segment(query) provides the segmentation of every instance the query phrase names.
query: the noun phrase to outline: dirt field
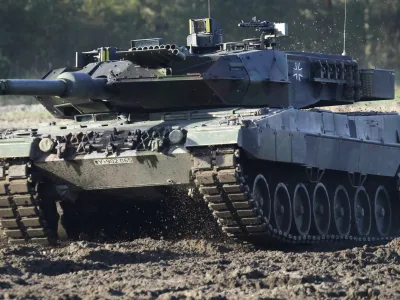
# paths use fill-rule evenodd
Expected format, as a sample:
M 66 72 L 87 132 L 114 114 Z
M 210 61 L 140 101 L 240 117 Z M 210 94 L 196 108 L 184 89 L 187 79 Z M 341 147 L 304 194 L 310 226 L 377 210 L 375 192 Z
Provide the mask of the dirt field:
M 310 299 L 333 298 L 356 299 L 400 299 L 400 239 L 393 241 L 386 245 L 357 247 L 348 249 L 344 249 L 320 246 L 314 248 L 309 246 L 299 246 L 281 250 L 267 249 L 259 249 L 226 241 L 218 235 L 213 238 L 205 233 L 192 232 L 192 237 L 163 239 L 139 238 L 133 241 L 113 243 L 109 242 L 95 242 L 85 240 L 62 244 L 56 247 L 32 246 L 10 246 L 0 242 L 0 299 L 187 299 Z M 27 107 L 3 107 L 0 119 L 0 128 L 23 126 L 39 121 L 51 121 L 51 117 L 37 106 Z M 392 104 L 380 110 L 388 111 L 398 110 L 397 104 Z M 370 107 L 359 106 L 356 110 L 370 111 Z M 215 233 L 215 229 L 206 231 Z
M 354 248 L 345 250 L 298 248 L 294 251 L 259 250 L 234 244 L 215 241 L 186 239 L 175 241 L 167 241 L 148 239 L 139 239 L 132 242 L 125 242 L 113 244 L 102 244 L 80 241 L 53 248 L 35 246 L 17 247 L 5 247 L 0 250 L 0 298 L 39 299 L 113 299 L 117 298 L 132 299 L 309 299 L 315 298 L 378 299 L 400 299 L 400 240 L 393 241 L 386 246 Z

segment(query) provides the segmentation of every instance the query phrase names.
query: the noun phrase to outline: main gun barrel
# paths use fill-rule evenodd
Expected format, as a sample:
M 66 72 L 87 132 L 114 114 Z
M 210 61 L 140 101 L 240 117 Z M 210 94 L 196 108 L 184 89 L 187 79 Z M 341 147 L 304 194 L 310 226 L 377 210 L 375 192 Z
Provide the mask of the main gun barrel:
M 82 72 L 66 72 L 59 75 L 56 80 L 11 79 L 0 80 L 0 95 L 20 95 L 43 96 L 55 96 L 63 98 L 97 99 L 108 99 L 111 95 L 106 88 L 107 78 L 92 78 L 89 74 Z
M 47 96 L 57 96 L 62 97 L 65 93 L 67 88 L 67 84 L 61 80 L 42 80 L 20 79 L 9 79 L 5 80 L 0 80 L 0 95 L 24 95 Z

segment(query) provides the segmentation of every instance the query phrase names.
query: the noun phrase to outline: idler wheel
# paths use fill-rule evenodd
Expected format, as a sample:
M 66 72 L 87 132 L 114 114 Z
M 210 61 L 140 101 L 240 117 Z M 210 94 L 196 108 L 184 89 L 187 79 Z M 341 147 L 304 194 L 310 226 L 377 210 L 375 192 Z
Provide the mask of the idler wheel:
M 350 233 L 351 225 L 351 208 L 350 199 L 348 194 L 344 186 L 340 185 L 336 189 L 334 195 L 333 209 L 335 226 L 337 231 L 339 235 L 347 235 Z
M 377 189 L 375 194 L 374 203 L 374 207 L 376 227 L 378 232 L 382 237 L 387 236 L 390 232 L 391 228 L 392 214 L 390 200 L 389 196 L 384 186 L 380 185 Z
M 313 216 L 316 230 L 318 234 L 323 235 L 327 235 L 330 227 L 331 217 L 329 198 L 327 190 L 324 184 L 319 183 L 314 187 L 313 200 Z
M 275 224 L 278 231 L 284 233 L 289 233 L 291 226 L 292 215 L 291 202 L 289 191 L 284 183 L 279 183 L 275 189 L 274 198 L 274 202 L 273 209 Z
M 268 221 L 270 220 L 271 212 L 271 200 L 269 188 L 268 184 L 264 176 L 260 174 L 255 178 L 254 182 L 253 191 L 253 200 L 258 203 L 258 204 L 262 209 L 264 217 L 266 217 Z
M 355 223 L 356 231 L 359 235 L 364 236 L 369 235 L 371 228 L 371 220 L 372 218 L 370 201 L 369 197 L 364 187 L 360 186 L 356 191 L 354 201 L 354 209 Z
M 308 234 L 310 229 L 311 223 L 311 207 L 310 198 L 307 190 L 303 183 L 299 183 L 296 187 L 294 192 L 293 201 L 293 212 L 295 224 L 297 230 L 299 234 L 304 236 Z

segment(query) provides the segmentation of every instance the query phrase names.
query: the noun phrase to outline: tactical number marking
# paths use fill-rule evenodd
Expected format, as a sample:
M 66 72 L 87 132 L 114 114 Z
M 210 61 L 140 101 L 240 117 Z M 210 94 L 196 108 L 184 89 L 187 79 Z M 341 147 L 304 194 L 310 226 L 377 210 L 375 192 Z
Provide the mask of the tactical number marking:
M 96 159 L 94 160 L 94 164 L 97 165 L 107 165 L 122 164 L 133 163 L 133 159 L 131 157 L 127 157 L 125 158 L 114 158 Z

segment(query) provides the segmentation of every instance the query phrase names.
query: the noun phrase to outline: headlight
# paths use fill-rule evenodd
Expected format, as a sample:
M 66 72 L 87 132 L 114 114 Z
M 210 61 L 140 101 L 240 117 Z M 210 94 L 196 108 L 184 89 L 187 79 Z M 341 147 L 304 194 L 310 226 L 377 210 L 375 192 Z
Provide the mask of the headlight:
M 182 140 L 184 136 L 183 131 L 179 129 L 175 129 L 170 132 L 168 137 L 170 141 L 171 144 L 177 144 L 182 141 Z
M 51 139 L 46 137 L 47 138 L 42 138 L 39 144 L 39 147 L 42 152 L 47 153 L 52 151 L 54 147 L 54 143 Z

